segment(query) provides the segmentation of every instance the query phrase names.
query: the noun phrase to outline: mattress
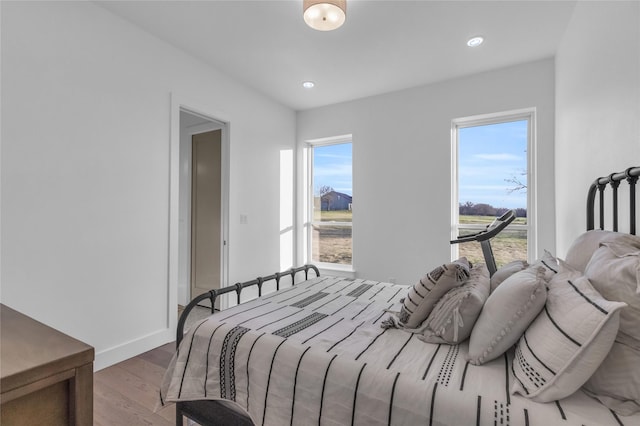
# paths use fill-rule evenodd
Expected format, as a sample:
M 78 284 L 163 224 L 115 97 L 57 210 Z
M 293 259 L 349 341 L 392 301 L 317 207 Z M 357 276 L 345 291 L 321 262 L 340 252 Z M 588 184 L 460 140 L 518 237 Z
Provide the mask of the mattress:
M 455 346 L 426 343 L 404 330 L 382 328 L 380 324 L 393 311 L 398 311 L 408 286 L 365 280 L 326 276 L 312 279 L 221 312 L 193 325 L 185 336 L 165 375 L 160 392 L 162 403 L 203 399 L 221 399 L 233 401 L 259 425 L 511 425 L 515 426 L 556 425 L 640 425 L 640 415 L 626 417 L 618 415 L 581 391 L 559 401 L 542 404 L 508 392 L 514 379 L 511 370 L 512 351 L 480 367 L 466 362 L 467 342 Z

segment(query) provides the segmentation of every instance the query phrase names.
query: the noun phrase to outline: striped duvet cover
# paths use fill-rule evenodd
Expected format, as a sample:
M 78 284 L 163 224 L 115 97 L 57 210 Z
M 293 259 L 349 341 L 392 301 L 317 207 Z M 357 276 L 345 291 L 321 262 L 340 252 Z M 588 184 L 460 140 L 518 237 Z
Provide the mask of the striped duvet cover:
M 595 400 L 578 391 L 570 397 L 553 403 L 539 404 L 509 392 L 513 378 L 510 365 L 513 354 L 509 353 L 485 365 L 475 366 L 466 362 L 467 342 L 456 346 L 429 344 L 402 330 L 381 328 L 380 323 L 389 315 L 388 311 L 398 311 L 408 290 L 406 286 L 359 279 L 353 280 L 336 277 L 318 277 L 218 313 L 191 327 L 166 373 L 161 390 L 162 403 L 200 399 L 223 399 L 235 401 L 240 408 L 247 411 L 256 425 L 532 425 L 640 425 L 640 415 L 629 417 L 618 416 Z

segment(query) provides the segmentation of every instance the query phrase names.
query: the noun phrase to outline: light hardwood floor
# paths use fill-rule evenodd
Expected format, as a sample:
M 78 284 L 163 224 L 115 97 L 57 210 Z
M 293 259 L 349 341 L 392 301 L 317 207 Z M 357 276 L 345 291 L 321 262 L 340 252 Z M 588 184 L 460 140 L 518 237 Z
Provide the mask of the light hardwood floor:
M 94 425 L 105 426 L 135 426 L 140 425 L 175 426 L 175 408 L 173 404 L 155 411 L 158 403 L 158 396 L 159 388 L 164 372 L 170 361 L 174 351 L 175 343 L 170 343 L 94 373 Z

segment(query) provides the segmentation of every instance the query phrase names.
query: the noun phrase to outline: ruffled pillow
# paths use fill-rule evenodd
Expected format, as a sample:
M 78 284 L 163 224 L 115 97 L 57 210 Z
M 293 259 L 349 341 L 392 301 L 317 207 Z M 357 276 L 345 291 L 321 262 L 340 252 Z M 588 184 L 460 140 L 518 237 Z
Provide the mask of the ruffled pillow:
M 477 264 L 472 267 L 468 281 L 461 286 L 449 290 L 437 303 L 425 322 L 426 328 L 420 339 L 430 343 L 458 344 L 469 337 L 485 302 L 489 294 L 489 272 L 485 264 Z
M 546 292 L 545 269 L 541 267 L 531 267 L 512 275 L 503 282 L 488 298 L 471 334 L 469 346 L 468 360 L 471 364 L 480 365 L 498 357 L 516 343 L 524 331 L 543 308 L 546 300 Z
M 450 290 L 463 284 L 469 276 L 469 263 L 465 257 L 463 257 L 449 264 L 444 264 L 434 269 L 419 280 L 409 291 L 404 300 L 399 316 L 400 325 L 406 328 L 415 328 L 421 325 L 430 313 L 438 300 Z
M 524 260 L 515 260 L 499 268 L 490 279 L 490 292 L 492 292 L 505 280 L 512 275 L 522 270 L 526 269 L 530 265 Z
M 543 255 L 530 265 L 530 267 L 542 267 L 544 270 L 544 277 L 546 281 L 550 281 L 559 271 L 560 268 L 558 259 L 547 250 L 544 250 Z

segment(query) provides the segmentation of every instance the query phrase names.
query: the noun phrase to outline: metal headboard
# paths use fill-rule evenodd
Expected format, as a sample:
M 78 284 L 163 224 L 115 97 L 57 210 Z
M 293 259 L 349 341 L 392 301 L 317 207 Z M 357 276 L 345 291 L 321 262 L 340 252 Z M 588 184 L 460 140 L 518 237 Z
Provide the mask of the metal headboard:
M 605 207 L 604 192 L 607 185 L 610 185 L 612 189 L 612 201 L 613 231 L 618 231 L 618 187 L 623 180 L 626 180 L 629 185 L 629 190 L 630 226 L 629 233 L 636 236 L 636 187 L 640 174 L 640 166 L 635 166 L 618 173 L 613 173 L 608 176 L 596 179 L 589 188 L 587 200 L 587 230 L 591 230 L 595 229 L 595 205 L 596 191 L 599 196 L 599 229 L 604 229 L 604 213 Z

